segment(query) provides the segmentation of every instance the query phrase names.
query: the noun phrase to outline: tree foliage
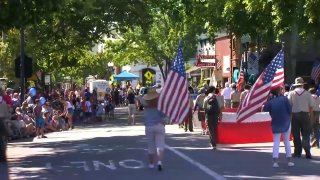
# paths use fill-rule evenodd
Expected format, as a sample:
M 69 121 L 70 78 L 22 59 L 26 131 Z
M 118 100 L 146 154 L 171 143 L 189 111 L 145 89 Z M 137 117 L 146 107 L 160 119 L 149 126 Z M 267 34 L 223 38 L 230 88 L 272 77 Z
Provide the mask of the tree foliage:
M 203 31 L 203 25 L 196 21 L 196 18 L 191 15 L 193 10 L 189 3 L 193 1 L 173 0 L 168 0 L 164 1 L 149 1 L 149 13 L 152 17 L 151 23 L 147 32 L 140 27 L 136 27 L 123 34 L 123 39 L 116 41 L 110 41 L 106 43 L 106 56 L 113 60 L 116 64 L 121 65 L 130 64 L 140 62 L 151 65 L 158 65 L 165 79 L 171 63 L 175 56 L 179 40 L 183 40 L 184 54 L 184 59 L 186 60 L 194 56 L 196 50 L 197 40 L 197 34 Z
M 280 0 L 163 0 L 97 0 L 93 1 L 79 0 L 48 0 L 44 1 L 32 0 L 1 0 L 0 5 L 0 30 L 6 34 L 5 42 L 0 41 L 0 64 L 2 68 L 1 76 L 13 76 L 13 60 L 19 53 L 19 28 L 24 27 L 26 34 L 26 53 L 34 59 L 35 71 L 41 70 L 58 76 L 71 76 L 77 78 L 84 77 L 91 73 L 107 74 L 107 63 L 113 61 L 117 65 L 123 65 L 141 62 L 152 65 L 158 65 L 162 70 L 164 77 L 175 55 L 179 40 L 183 40 L 184 60 L 194 57 L 197 43 L 197 34 L 208 31 L 212 40 L 216 32 L 223 31 L 239 36 L 249 34 L 253 42 L 261 42 L 266 45 L 281 39 L 284 34 L 297 31 L 302 39 L 320 39 L 320 4 L 318 0 L 292 0 L 288 1 Z M 117 41 L 107 41 L 105 52 L 101 54 L 94 54 L 90 52 L 94 44 L 103 41 L 102 35 L 115 33 L 120 33 L 123 38 Z
M 98 69 L 105 67 L 106 60 L 98 55 L 93 55 L 90 51 L 94 44 L 100 42 L 103 34 L 108 34 L 114 30 L 119 30 L 124 31 L 133 26 L 138 26 L 145 30 L 148 26 L 149 22 L 149 16 L 145 10 L 145 2 L 137 0 L 122 0 L 124 1 L 112 0 L 81 1 L 75 0 L 53 0 L 43 1 L 29 0 L 25 1 L 13 0 L 5 0 L 0 2 L 0 29 L 9 37 L 7 43 L 10 47 L 6 57 L 3 61 L 10 62 L 13 58 L 19 54 L 19 33 L 12 34 L 11 31 L 18 32 L 17 30 L 21 27 L 25 28 L 26 53 L 34 59 L 35 71 L 40 70 L 60 76 L 61 75 L 68 76 L 72 76 L 77 78 L 84 77 L 91 72 L 100 73 L 106 73 Z
M 261 0 L 208 0 L 203 1 L 208 10 L 203 16 L 209 25 L 208 27 L 211 35 L 219 31 L 225 30 L 228 32 L 241 36 L 248 33 L 254 41 L 260 38 L 267 44 L 281 39 L 285 33 L 289 33 L 296 29 L 298 29 L 299 34 L 302 39 L 306 39 L 310 37 L 314 37 L 319 38 L 319 31 L 318 31 L 320 23 L 319 19 L 320 15 L 320 3 L 316 0 L 292 0 L 288 1 L 278 0 L 269 1 Z

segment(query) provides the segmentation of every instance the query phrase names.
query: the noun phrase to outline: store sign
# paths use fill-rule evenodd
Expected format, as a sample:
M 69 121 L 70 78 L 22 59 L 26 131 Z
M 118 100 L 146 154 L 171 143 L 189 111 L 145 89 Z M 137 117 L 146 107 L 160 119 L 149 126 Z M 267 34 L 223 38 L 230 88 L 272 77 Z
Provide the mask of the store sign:
M 44 81 L 46 85 L 49 85 L 51 81 L 51 79 L 50 74 L 46 74 L 44 78 Z
M 199 55 L 197 56 L 196 57 L 197 60 L 196 65 L 198 67 L 215 67 L 216 65 L 216 56 L 214 55 Z

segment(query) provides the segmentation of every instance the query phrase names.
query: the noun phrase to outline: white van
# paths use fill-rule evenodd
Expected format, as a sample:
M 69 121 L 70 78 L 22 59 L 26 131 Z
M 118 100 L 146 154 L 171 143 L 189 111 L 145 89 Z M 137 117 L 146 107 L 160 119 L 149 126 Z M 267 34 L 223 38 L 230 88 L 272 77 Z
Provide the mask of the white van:
M 91 80 L 87 82 L 87 87 L 89 87 L 89 92 L 92 93 L 93 93 L 93 90 L 96 90 L 97 94 L 97 99 L 99 100 L 103 100 L 106 93 L 110 94 L 111 90 L 110 81 L 105 80 L 101 79 L 96 79 L 98 80 Z

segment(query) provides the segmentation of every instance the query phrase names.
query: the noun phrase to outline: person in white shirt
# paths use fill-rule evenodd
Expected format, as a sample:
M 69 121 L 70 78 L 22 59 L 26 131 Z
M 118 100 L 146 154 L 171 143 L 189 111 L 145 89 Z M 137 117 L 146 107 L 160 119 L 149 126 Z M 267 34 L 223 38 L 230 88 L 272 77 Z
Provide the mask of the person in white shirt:
M 90 100 L 90 98 L 86 98 L 85 105 L 84 103 L 85 108 L 84 106 L 85 110 L 84 111 L 86 120 L 84 121 L 91 121 L 92 113 L 92 106 Z
M 319 127 L 320 109 L 320 96 L 319 98 L 316 94 L 316 89 L 314 88 L 310 88 L 309 91 L 310 92 L 313 99 L 314 100 L 313 113 L 311 121 L 312 127 L 311 139 L 311 143 L 312 147 L 318 147 L 319 149 Z
M 221 94 L 224 98 L 224 107 L 227 108 L 231 108 L 231 98 L 232 88 L 231 88 L 229 83 L 227 82 L 225 83 L 225 87 L 222 91 L 222 94 Z
M 304 148 L 306 155 L 307 160 L 312 158 L 310 150 L 310 143 L 311 125 L 311 121 L 313 113 L 313 99 L 310 93 L 304 89 L 304 82 L 303 78 L 299 77 L 295 79 L 295 89 L 289 92 L 288 98 L 290 103 L 292 107 L 292 125 L 291 123 L 292 128 L 291 130 L 293 137 L 294 148 L 294 152 L 293 157 L 300 157 Z M 302 135 L 302 140 L 300 139 Z

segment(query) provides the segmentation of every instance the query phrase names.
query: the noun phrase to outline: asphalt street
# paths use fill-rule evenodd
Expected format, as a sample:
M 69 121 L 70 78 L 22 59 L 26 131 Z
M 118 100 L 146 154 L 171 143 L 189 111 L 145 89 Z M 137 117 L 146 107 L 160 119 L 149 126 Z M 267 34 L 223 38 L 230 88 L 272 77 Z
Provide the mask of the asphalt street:
M 286 164 L 283 144 L 281 150 L 280 168 L 273 168 L 271 155 L 272 149 L 272 143 L 252 144 L 218 145 L 218 150 L 211 150 L 207 135 L 200 135 L 200 130 L 196 128 L 194 132 L 185 132 L 176 125 L 166 125 L 166 140 L 167 148 L 165 152 L 164 169 L 160 172 L 156 169 L 151 169 L 147 167 L 146 139 L 144 135 L 144 128 L 142 118 L 142 112 L 138 113 L 136 126 L 127 126 L 126 113 L 125 108 L 117 108 L 115 114 L 115 120 L 94 124 L 77 126 L 74 130 L 46 134 L 48 139 L 27 139 L 11 142 L 8 147 L 8 153 L 9 163 L 0 165 L 0 180 L 11 179 L 49 179 L 106 180 L 123 180 L 146 179 L 161 180 L 226 179 L 320 179 L 320 150 L 312 148 L 313 159 L 308 160 L 303 157 L 298 159 L 293 159 L 296 166 L 290 168 Z

